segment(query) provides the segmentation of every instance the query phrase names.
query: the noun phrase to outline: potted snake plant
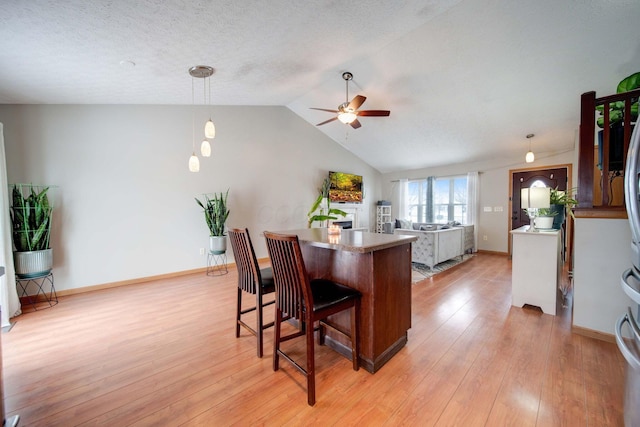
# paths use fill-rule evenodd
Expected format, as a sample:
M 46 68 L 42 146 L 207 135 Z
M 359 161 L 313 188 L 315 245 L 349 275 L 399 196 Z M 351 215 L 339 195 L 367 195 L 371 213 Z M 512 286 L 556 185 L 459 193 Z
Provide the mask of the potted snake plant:
M 41 186 L 29 184 L 13 184 L 10 212 L 12 227 L 12 236 L 15 249 L 14 254 L 14 262 L 16 275 L 20 278 L 31 278 L 46 275 L 51 271 L 53 263 L 50 242 L 51 223 L 53 207 L 50 203 L 48 196 L 49 186 Z
M 230 212 L 227 206 L 228 190 L 224 193 L 220 192 L 219 194 L 214 193 L 212 197 L 204 194 L 204 202 L 195 197 L 196 202 L 203 208 L 206 223 L 210 233 L 210 250 L 212 254 L 220 255 L 226 253 L 226 241 L 225 224 Z

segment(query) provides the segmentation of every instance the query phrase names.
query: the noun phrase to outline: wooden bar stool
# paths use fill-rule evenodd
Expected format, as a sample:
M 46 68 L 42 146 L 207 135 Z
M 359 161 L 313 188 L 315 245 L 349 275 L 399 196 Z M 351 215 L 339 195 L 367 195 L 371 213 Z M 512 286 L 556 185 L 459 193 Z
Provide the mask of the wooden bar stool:
M 228 229 L 229 235 L 238 273 L 237 307 L 236 314 L 236 339 L 240 334 L 240 325 L 257 337 L 257 354 L 260 359 L 263 355 L 263 329 L 273 326 L 274 322 L 263 324 L 263 308 L 276 302 L 272 301 L 264 303 L 263 296 L 275 291 L 272 268 L 266 268 L 260 269 L 255 254 L 248 229 Z M 253 307 L 242 309 L 242 302 L 243 292 L 255 295 L 256 301 Z M 257 320 L 255 329 L 242 320 L 242 315 L 255 311 Z
M 357 334 L 361 294 L 356 290 L 326 279 L 309 279 L 304 262 L 297 235 L 284 235 L 264 232 L 272 265 L 276 290 L 273 366 L 274 371 L 279 370 L 279 356 L 283 357 L 307 377 L 308 404 L 313 406 L 315 401 L 314 325 L 317 320 L 320 326 L 319 343 L 323 343 L 324 327 L 328 326 L 350 339 L 353 369 L 357 371 L 359 367 L 359 343 Z M 306 339 L 306 350 L 307 356 L 306 367 L 301 366 L 280 348 L 280 343 L 304 335 Z M 341 312 L 350 308 L 350 333 L 327 319 L 331 315 Z M 297 319 L 299 330 L 287 336 L 281 336 L 281 322 L 290 319 Z

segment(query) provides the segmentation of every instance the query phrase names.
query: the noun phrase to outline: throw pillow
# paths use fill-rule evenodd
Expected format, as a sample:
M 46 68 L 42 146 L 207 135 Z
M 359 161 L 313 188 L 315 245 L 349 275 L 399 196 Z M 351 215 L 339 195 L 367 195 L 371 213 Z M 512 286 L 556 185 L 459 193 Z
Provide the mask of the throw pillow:
M 406 229 L 410 229 L 412 228 L 410 220 L 397 220 L 400 221 L 400 227 L 398 228 Z

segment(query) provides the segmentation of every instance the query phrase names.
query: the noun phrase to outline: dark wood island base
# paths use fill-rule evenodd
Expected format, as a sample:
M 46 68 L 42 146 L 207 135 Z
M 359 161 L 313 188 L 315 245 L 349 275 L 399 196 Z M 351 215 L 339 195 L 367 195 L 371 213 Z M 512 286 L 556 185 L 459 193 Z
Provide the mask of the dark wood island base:
M 411 243 L 417 239 L 413 236 L 404 236 L 372 233 L 359 231 L 343 230 L 340 235 L 329 235 L 326 228 L 284 231 L 280 233 L 298 235 L 308 273 L 314 278 L 325 278 L 333 280 L 356 289 L 362 293 L 360 327 L 360 362 L 362 367 L 369 372 L 374 373 L 403 348 L 407 341 L 407 332 L 411 325 Z M 324 342 L 340 353 L 350 358 L 350 345 L 338 335 L 331 335 L 329 331 Z M 343 313 L 331 318 L 348 330 L 350 325 L 349 316 Z

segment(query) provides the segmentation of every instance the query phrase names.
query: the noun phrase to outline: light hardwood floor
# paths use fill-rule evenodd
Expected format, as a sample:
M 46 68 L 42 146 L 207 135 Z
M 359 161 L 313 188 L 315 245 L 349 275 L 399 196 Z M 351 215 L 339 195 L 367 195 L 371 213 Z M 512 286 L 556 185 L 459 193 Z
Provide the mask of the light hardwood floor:
M 348 360 L 326 347 L 317 347 L 316 406 L 308 407 L 303 377 L 287 363 L 281 362 L 281 371 L 272 372 L 272 330 L 267 330 L 264 359 L 256 358 L 255 338 L 244 331 L 238 340 L 234 335 L 236 276 L 234 268 L 228 275 L 216 278 L 198 274 L 63 297 L 54 308 L 21 315 L 11 331 L 2 335 L 3 344 L 5 407 L 8 415 L 20 414 L 22 426 L 142 426 L 295 425 L 546 426 L 622 426 L 622 405 L 625 362 L 614 344 L 570 333 L 570 310 L 561 310 L 558 316 L 545 315 L 535 309 L 511 307 L 511 263 L 504 255 L 478 254 L 472 259 L 435 277 L 412 285 L 412 322 L 407 345 L 374 376 L 362 369 L 353 371 Z

